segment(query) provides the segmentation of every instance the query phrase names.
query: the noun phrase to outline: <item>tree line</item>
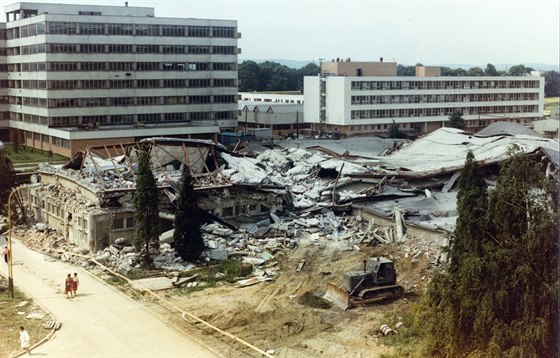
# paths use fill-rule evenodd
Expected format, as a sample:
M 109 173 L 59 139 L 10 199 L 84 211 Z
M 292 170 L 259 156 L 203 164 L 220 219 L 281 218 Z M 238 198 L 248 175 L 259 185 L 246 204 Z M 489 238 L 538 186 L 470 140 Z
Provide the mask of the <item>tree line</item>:
M 303 76 L 315 76 L 319 74 L 320 70 L 319 66 L 313 63 L 310 63 L 298 69 L 291 68 L 285 65 L 270 61 L 259 63 L 252 61 L 243 61 L 239 66 L 238 72 L 239 82 L 239 92 L 291 91 L 299 91 L 303 94 Z M 441 76 L 523 76 L 535 70 L 522 64 L 512 66 L 506 71 L 498 71 L 493 64 L 488 63 L 484 69 L 480 67 L 472 67 L 467 70 L 460 68 L 441 67 Z M 560 74 L 556 71 L 544 71 L 545 83 L 545 97 L 555 97 L 559 96 L 560 88 Z M 399 65 L 397 67 L 397 76 L 415 76 L 415 66 Z

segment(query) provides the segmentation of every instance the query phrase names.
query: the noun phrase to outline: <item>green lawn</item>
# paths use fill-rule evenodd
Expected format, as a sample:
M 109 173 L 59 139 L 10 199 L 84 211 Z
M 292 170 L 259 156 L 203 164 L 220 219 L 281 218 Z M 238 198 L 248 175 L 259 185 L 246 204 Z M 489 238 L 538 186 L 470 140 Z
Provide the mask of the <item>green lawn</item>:
M 49 158 L 48 152 L 41 150 L 21 146 L 17 153 L 14 150 L 13 146 L 10 144 L 5 144 L 6 152 L 13 164 L 30 163 L 44 162 L 53 161 L 64 161 L 69 159 L 65 157 L 57 154 L 54 154 Z
M 556 107 L 560 107 L 560 97 L 549 97 L 544 99 L 544 108 L 545 110 L 549 110 L 552 108 Z

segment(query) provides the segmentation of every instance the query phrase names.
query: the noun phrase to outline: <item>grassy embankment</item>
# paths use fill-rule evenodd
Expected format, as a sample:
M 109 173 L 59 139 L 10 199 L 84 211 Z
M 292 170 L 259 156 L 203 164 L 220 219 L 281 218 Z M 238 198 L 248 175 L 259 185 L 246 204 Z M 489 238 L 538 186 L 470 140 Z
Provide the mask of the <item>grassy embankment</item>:
M 10 159 L 14 165 L 17 164 L 34 163 L 43 162 L 64 161 L 69 159 L 58 154 L 53 154 L 49 158 L 49 152 L 37 149 L 26 147 L 20 146 L 19 150 L 16 152 L 11 144 L 5 144 L 6 151 L 7 155 Z
M 7 288 L 7 283 L 5 277 L 0 277 L 0 358 L 8 357 L 13 353 L 19 351 L 19 327 L 24 326 L 29 333 L 31 340 L 31 346 L 44 338 L 50 332 L 41 326 L 41 322 L 50 320 L 50 316 L 46 315 L 43 319 L 31 319 L 25 318 L 30 312 L 44 313 L 42 309 L 34 304 L 32 300 L 16 289 L 14 292 L 14 298 L 12 299 Z M 0 269 L 7 269 L 3 262 L 0 265 Z
M 550 115 L 550 111 L 553 107 L 554 108 L 560 107 L 560 97 L 548 97 L 544 99 L 544 109 L 545 115 Z

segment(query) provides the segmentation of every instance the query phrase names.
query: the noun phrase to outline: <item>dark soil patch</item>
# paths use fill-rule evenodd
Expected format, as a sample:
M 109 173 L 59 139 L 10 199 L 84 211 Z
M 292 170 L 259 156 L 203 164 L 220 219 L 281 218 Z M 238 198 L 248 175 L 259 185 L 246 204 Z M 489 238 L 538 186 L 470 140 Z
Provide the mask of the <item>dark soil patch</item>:
M 303 305 L 306 305 L 315 308 L 327 309 L 331 308 L 331 304 L 327 301 L 321 297 L 317 296 L 311 292 L 309 291 L 308 291 L 298 298 L 298 302 Z

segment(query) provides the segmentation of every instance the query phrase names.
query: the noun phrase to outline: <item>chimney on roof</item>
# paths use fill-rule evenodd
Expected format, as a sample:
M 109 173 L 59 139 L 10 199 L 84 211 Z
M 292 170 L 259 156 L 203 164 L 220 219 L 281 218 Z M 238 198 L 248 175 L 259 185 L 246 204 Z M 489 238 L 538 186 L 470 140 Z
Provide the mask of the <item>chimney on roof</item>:
M 128 7 L 128 1 L 125 1 L 125 7 Z
M 380 62 L 383 62 L 383 57 L 380 57 Z

